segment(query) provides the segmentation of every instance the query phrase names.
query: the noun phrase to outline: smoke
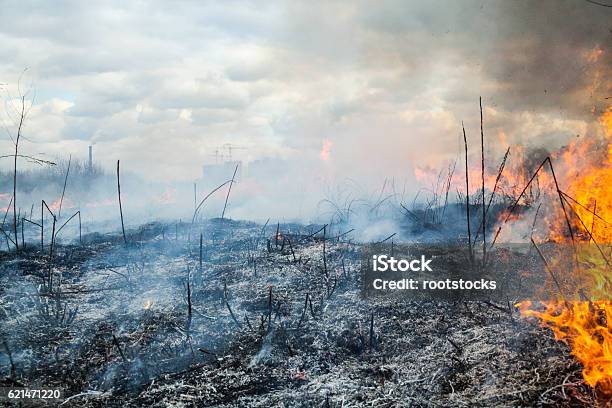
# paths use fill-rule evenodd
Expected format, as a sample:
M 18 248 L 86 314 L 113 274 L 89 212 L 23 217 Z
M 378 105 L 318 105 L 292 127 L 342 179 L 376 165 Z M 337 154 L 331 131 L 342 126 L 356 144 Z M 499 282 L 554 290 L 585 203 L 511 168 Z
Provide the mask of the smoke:
M 252 171 L 233 186 L 227 212 L 232 218 L 325 221 L 327 216 L 319 207 L 330 191 L 351 179 L 359 183 L 351 199 L 368 200 L 387 178 L 406 186 L 403 199 L 410 201 L 424 185 L 415 179 L 415 168 L 442 169 L 462 153 L 461 121 L 465 123 L 469 144 L 474 147 L 479 135 L 478 96 L 483 96 L 487 163 L 497 163 L 503 155 L 502 144 L 554 150 L 576 137 L 601 136 L 596 118 L 611 93 L 611 70 L 609 10 L 587 2 L 557 1 L 523 2 L 385 2 L 302 6 L 295 4 L 275 5 L 245 13 L 230 5 L 214 7 L 192 4 L 177 8 L 157 5 L 164 12 L 153 22 L 149 13 L 135 6 L 124 10 L 130 24 L 109 17 L 93 23 L 90 11 L 74 6 L 69 13 L 43 7 L 34 12 L 14 5 L 3 13 L 0 35 L 10 44 L 0 76 L 8 91 L 7 102 L 13 101 L 25 65 L 37 96 L 24 129 L 23 153 L 86 159 L 88 145 L 95 141 L 94 159 L 110 176 L 91 185 L 86 195 L 69 184 L 66 205 L 81 209 L 86 220 L 116 220 L 114 165 L 121 158 L 124 181 L 124 202 L 128 224 L 153 219 L 192 217 L 193 182 L 199 187 L 197 200 L 215 186 L 202 173 L 202 165 L 214 163 L 213 155 L 229 143 L 239 147 L 232 156 Z M 211 218 L 222 213 L 225 191 L 221 190 L 205 204 L 202 214 Z M 58 191 L 42 186 L 35 193 L 23 192 L 25 204 L 58 198 Z M 14 134 L 15 124 L 8 109 L 2 122 L 9 134 Z M 14 25 L 24 15 L 47 24 Z M 82 64 L 83 49 L 96 49 L 87 65 Z M 0 151 L 10 152 L 13 146 L 9 138 L 0 141 Z M 44 50 L 31 47 L 43 36 L 50 45 Z M 6 193 L 11 183 L 2 183 L 0 193 Z M 74 33 L 66 37 L 65 26 L 73 27 Z

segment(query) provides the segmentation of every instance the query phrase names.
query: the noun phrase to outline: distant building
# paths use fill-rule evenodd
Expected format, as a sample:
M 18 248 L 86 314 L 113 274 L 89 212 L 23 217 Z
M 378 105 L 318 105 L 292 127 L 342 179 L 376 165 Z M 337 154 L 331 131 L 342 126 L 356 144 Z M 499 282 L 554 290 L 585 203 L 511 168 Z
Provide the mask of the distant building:
M 202 166 L 202 180 L 204 185 L 209 186 L 217 186 L 228 180 L 230 180 L 237 165 L 238 167 L 236 172 L 235 181 L 239 182 L 242 177 L 242 161 L 227 161 L 217 164 L 210 164 Z

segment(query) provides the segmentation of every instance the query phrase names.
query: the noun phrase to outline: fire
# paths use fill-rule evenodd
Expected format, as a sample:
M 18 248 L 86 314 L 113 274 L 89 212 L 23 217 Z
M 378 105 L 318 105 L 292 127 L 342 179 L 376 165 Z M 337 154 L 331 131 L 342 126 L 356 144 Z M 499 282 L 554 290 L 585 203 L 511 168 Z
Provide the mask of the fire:
M 95 208 L 118 205 L 117 204 L 117 200 L 116 199 L 112 199 L 108 198 L 110 199 L 104 199 L 99 201 L 95 201 L 84 204 L 86 208 Z
M 143 305 L 144 310 L 148 310 L 152 307 L 153 303 L 153 301 L 149 299 L 147 299 L 144 303 L 144 307 Z
M 64 197 L 62 202 L 62 197 L 59 197 L 51 203 L 49 204 L 49 208 L 54 212 L 58 211 L 60 207 L 60 203 L 61 203 L 62 209 L 72 209 L 76 207 L 68 197 Z
M 605 133 L 608 138 L 612 138 L 612 107 L 610 107 L 604 113 L 600 119 L 600 123 L 602 124 Z
M 167 189 L 158 197 L 156 201 L 160 204 L 163 205 L 171 204 L 176 202 L 175 195 L 176 197 L 176 189 Z
M 434 184 L 438 173 L 433 167 L 428 165 L 422 166 L 415 166 L 413 172 L 414 170 L 414 174 L 416 181 L 425 186 L 430 186 Z
M 612 191 L 612 107 L 606 110 L 600 118 L 600 122 L 603 128 L 607 146 L 607 155 L 601 158 L 601 163 L 581 167 L 571 182 L 568 190 L 572 192 L 576 201 L 582 204 L 574 206 L 579 219 L 577 223 L 577 229 L 587 234 L 591 233 L 595 241 L 599 243 L 612 243 L 612 229 L 609 223 L 612 218 L 612 202 L 609 198 Z M 588 157 L 589 151 L 576 151 L 581 149 L 577 147 L 573 153 L 578 154 L 583 158 Z M 589 231 L 585 231 L 583 223 L 589 227 Z
M 546 305 L 544 311 L 538 311 L 534 309 L 535 305 L 530 302 L 524 302 L 519 305 L 521 314 L 525 316 L 533 316 L 539 318 L 544 326 L 552 330 L 556 339 L 564 342 L 571 346 L 573 355 L 583 364 L 583 376 L 586 383 L 592 387 L 598 387 L 605 394 L 612 394 L 612 329 L 610 325 L 612 318 L 612 303 L 604 301 L 598 302 L 580 301 L 582 302 L 551 302 Z
M 586 54 L 586 58 L 587 62 L 592 64 L 596 63 L 599 59 L 604 53 L 604 52 L 601 48 L 597 47 L 596 47 Z
M 552 330 L 556 339 L 564 342 L 572 348 L 571 354 L 583 364 L 583 378 L 587 384 L 608 396 L 612 396 L 612 302 L 609 298 L 612 292 L 610 247 L 612 243 L 612 174 L 612 106 L 603 113 L 600 119 L 607 149 L 602 160 L 597 160 L 598 145 L 593 140 L 575 141 L 556 157 L 565 171 L 564 184 L 568 186 L 567 191 L 575 201 L 566 203 L 577 240 L 582 242 L 576 250 L 576 266 L 570 272 L 589 283 L 582 291 L 584 297 L 592 300 L 571 301 L 561 300 L 547 302 L 543 304 L 544 309 L 531 302 L 523 302 L 518 305 L 522 316 L 537 317 L 543 326 Z M 553 230 L 564 228 L 564 214 L 558 212 L 548 220 L 556 219 L 555 224 L 551 226 Z M 556 232 L 554 238 L 568 240 L 567 235 Z
M 331 150 L 332 144 L 331 140 L 327 139 L 324 139 L 323 142 L 320 152 L 320 156 L 321 160 L 326 161 L 328 161 L 330 157 Z

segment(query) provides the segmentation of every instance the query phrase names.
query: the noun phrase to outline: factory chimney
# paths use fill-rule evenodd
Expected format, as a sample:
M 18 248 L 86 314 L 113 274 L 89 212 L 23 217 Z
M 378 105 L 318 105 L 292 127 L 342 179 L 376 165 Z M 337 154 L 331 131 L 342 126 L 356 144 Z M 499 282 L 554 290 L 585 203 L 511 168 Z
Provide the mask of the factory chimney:
M 92 147 L 92 145 L 89 145 L 88 150 L 88 168 L 90 172 L 92 171 L 93 167 Z

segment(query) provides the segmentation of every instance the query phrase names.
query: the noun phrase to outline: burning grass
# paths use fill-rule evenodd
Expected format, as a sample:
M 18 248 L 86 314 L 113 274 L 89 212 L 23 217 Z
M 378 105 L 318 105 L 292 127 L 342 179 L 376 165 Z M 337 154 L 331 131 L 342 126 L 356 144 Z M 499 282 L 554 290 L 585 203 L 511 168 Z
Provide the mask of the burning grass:
M 612 397 L 612 303 L 609 299 L 612 292 L 612 283 L 610 279 L 610 245 L 612 241 L 612 230 L 609 222 L 612 218 L 610 195 L 612 187 L 612 108 L 608 108 L 602 115 L 600 121 L 605 136 L 603 152 L 608 154 L 600 160 L 596 160 L 602 154 L 601 143 L 595 139 L 575 141 L 558 154 L 562 166 L 567 170 L 563 172 L 569 194 L 560 191 L 557 184 L 560 205 L 552 208 L 546 222 L 551 232 L 551 237 L 558 242 L 573 242 L 575 259 L 569 265 L 554 258 L 549 261 L 553 266 L 550 271 L 553 281 L 555 273 L 564 273 L 585 279 L 589 283 L 581 289 L 582 300 L 577 301 L 561 298 L 540 305 L 530 301 L 519 304 L 523 316 L 538 318 L 544 327 L 551 329 L 556 338 L 571 346 L 571 352 L 584 367 L 583 376 L 586 383 L 608 398 Z M 576 249 L 576 241 L 589 243 Z M 544 176 L 542 180 L 550 185 L 550 176 Z M 589 156 L 595 160 L 583 160 Z M 567 223 L 560 222 L 564 217 Z

